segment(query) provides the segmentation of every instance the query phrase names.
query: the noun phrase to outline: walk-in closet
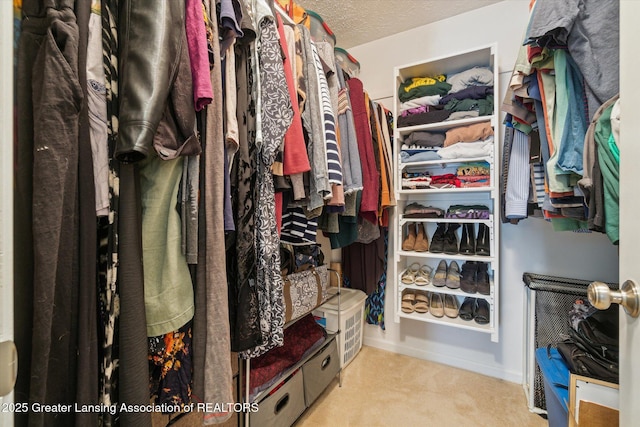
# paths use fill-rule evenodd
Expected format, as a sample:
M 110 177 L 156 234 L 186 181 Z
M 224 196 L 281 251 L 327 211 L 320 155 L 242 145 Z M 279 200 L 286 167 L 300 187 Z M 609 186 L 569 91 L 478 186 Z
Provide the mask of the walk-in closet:
M 640 286 L 638 196 L 634 158 L 639 160 L 636 79 L 639 2 L 630 0 L 9 0 L 0 2 L 0 150 L 0 427 L 158 427 L 409 426 L 636 426 L 639 415 L 640 375 L 633 365 L 640 355 Z

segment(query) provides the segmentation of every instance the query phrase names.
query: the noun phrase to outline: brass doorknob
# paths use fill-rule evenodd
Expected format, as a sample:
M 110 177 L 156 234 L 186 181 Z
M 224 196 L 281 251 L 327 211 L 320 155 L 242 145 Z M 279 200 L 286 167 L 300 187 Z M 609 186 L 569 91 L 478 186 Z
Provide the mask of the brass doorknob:
M 640 315 L 640 296 L 637 284 L 631 280 L 627 280 L 622 285 L 620 290 L 611 290 L 607 284 L 600 282 L 593 282 L 589 285 L 587 290 L 588 298 L 593 306 L 600 310 L 605 310 L 609 308 L 612 303 L 619 304 L 623 306 L 627 314 L 635 318 Z

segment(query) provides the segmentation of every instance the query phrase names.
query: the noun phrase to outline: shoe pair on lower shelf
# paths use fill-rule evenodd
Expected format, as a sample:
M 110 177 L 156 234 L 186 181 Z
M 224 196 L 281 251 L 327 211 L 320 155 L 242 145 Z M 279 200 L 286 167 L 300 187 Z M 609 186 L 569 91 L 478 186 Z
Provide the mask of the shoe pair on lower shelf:
M 490 306 L 488 301 L 480 298 L 466 297 L 459 309 L 459 317 L 464 320 L 469 321 L 474 320 L 477 324 L 484 325 L 490 323 Z
M 430 312 L 434 317 L 441 318 L 445 316 L 452 318 L 458 317 L 459 311 L 459 304 L 457 298 L 453 295 L 430 292 L 416 291 L 408 289 L 402 293 L 401 310 L 405 313 L 409 314 L 414 312 L 423 314 Z
M 402 292 L 401 311 L 408 314 L 415 312 L 420 313 L 427 313 L 429 310 L 429 297 L 430 297 L 428 292 L 416 291 L 408 289 Z
M 433 285 L 437 287 L 447 287 L 451 289 L 456 289 L 460 288 L 461 283 L 460 268 L 458 264 L 454 259 L 448 266 L 446 260 L 441 260 L 438 265 L 432 281 Z
M 490 285 L 488 269 L 488 264 L 483 262 L 467 261 L 462 266 L 462 270 L 460 276 L 460 288 L 463 292 L 471 294 L 479 293 L 485 295 L 490 295 Z
M 435 317 L 441 318 L 445 316 L 450 318 L 454 318 L 458 317 L 459 313 L 459 304 L 456 296 L 448 294 L 443 294 L 432 292 L 430 302 L 431 302 L 430 309 L 431 314 Z

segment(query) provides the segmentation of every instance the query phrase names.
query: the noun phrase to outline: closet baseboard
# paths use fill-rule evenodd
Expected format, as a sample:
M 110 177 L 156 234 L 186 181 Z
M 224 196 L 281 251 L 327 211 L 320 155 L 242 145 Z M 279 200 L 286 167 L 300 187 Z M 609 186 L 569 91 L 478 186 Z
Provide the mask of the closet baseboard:
M 500 368 L 476 362 L 476 361 L 437 352 L 429 351 L 408 346 L 390 343 L 382 339 L 370 338 L 365 335 L 362 344 L 372 347 L 420 359 L 470 371 L 517 384 L 523 384 L 523 373 L 515 371 L 500 369 Z

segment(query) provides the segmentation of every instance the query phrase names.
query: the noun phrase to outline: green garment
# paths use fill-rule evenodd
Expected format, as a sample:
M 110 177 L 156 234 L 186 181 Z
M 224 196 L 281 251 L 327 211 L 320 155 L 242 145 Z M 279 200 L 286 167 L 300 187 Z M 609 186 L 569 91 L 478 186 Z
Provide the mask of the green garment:
M 613 133 L 609 136 L 608 142 L 609 150 L 611 151 L 612 155 L 617 163 L 619 164 L 620 160 L 620 154 L 619 149 L 616 143 Z
M 557 166 L 561 144 L 566 143 L 562 138 L 566 118 L 568 111 L 567 67 L 567 53 L 563 50 L 554 50 L 555 84 L 554 88 L 555 92 L 554 121 L 550 131 L 553 133 L 553 148 L 551 156 L 547 163 L 548 179 L 548 184 L 550 191 L 560 193 L 573 191 L 574 184 L 581 178 L 570 171 L 564 171 Z M 548 93 L 545 86 L 545 94 Z
M 526 135 L 528 135 L 532 132 L 533 128 L 531 125 L 530 125 L 513 120 L 511 123 L 514 128 L 522 132 Z
M 142 237 L 145 305 L 148 336 L 156 336 L 177 330 L 189 321 L 194 316 L 194 298 L 192 282 L 186 259 L 181 247 L 181 221 L 177 207 L 179 189 L 184 161 L 181 157 L 173 160 L 163 160 L 156 156 L 150 156 L 140 163 L 140 181 L 142 208 Z
M 494 98 L 493 95 L 489 95 L 483 99 L 452 99 L 445 105 L 445 109 L 453 112 L 462 111 L 478 110 L 480 116 L 491 115 L 493 114 L 493 102 Z
M 398 87 L 398 97 L 401 102 L 405 102 L 412 99 L 427 96 L 439 95 L 443 96 L 447 94 L 451 88 L 450 84 L 435 78 L 412 78 L 406 80 Z M 417 82 L 430 82 L 427 84 L 417 84 Z M 408 91 L 404 88 L 411 87 Z
M 353 200 L 355 200 L 355 210 L 350 209 L 341 215 L 339 217 L 339 225 L 340 229 L 339 233 L 328 233 L 331 246 L 331 249 L 335 249 L 344 247 L 356 242 L 358 235 L 358 215 L 348 216 L 348 211 L 356 213 L 360 210 L 362 191 L 360 190 L 345 195 L 345 206 L 353 205 Z
M 571 218 L 552 218 L 551 221 L 553 230 L 558 232 L 565 231 L 588 230 L 588 222 L 575 219 Z
M 613 244 L 618 244 L 619 238 L 619 164 L 614 153 L 609 149 L 609 139 L 611 135 L 611 122 L 610 118 L 613 105 L 605 109 L 596 124 L 595 129 L 594 138 L 598 152 L 598 159 L 603 180 L 604 202 L 605 226 L 605 232 Z

